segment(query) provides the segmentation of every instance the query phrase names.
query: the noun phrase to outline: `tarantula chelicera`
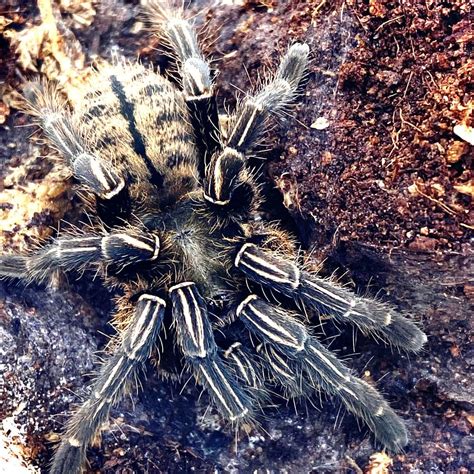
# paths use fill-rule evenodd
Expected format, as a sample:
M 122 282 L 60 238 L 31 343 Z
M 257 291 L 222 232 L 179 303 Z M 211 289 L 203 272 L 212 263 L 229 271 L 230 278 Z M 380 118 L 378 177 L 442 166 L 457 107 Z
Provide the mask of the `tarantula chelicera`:
M 111 409 L 131 387 L 149 357 L 159 366 L 164 359 L 174 360 L 179 370 L 190 373 L 207 392 L 224 418 L 237 425 L 250 424 L 268 399 L 269 390 L 279 390 L 286 397 L 313 397 L 318 390 L 337 397 L 347 409 L 365 421 L 377 439 L 392 451 L 400 450 L 408 441 L 405 425 L 374 387 L 353 375 L 348 367 L 321 343 L 311 329 L 309 317 L 315 313 L 348 324 L 406 351 L 419 351 L 426 339 L 423 331 L 388 305 L 359 295 L 304 268 L 293 239 L 277 225 L 261 219 L 259 209 L 262 199 L 248 159 L 275 113 L 284 111 L 295 101 L 307 73 L 309 46 L 296 42 L 287 51 L 273 76 L 253 95 L 245 96 L 221 132 L 209 64 L 200 50 L 197 35 L 181 10 L 174 10 L 157 1 L 147 6 L 151 22 L 175 57 L 182 88 L 140 64 L 120 61 L 96 71 L 72 112 L 51 85 L 37 83 L 25 93 L 49 141 L 65 157 L 75 177 L 94 202 L 90 214 L 93 224 L 88 231 L 62 234 L 51 243 L 27 255 L 3 256 L 0 261 L 0 275 L 40 282 L 57 270 L 92 270 L 120 292 L 114 319 L 118 334 L 109 347 L 109 353 L 92 384 L 89 396 L 70 418 L 50 471 L 56 474 L 79 473 L 85 461 L 87 447 L 93 441 Z

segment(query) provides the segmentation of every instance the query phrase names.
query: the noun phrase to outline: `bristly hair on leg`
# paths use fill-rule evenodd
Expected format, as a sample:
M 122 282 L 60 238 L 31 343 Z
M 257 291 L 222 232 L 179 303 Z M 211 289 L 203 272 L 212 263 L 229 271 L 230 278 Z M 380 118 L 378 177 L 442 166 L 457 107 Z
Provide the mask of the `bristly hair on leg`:
M 379 392 L 367 383 L 353 376 L 348 368 L 316 338 L 295 313 L 283 310 L 267 302 L 255 295 L 250 295 L 237 307 L 237 315 L 251 332 L 266 342 L 271 348 L 270 352 L 266 351 L 268 365 L 280 384 L 287 389 L 290 396 L 310 396 L 319 389 L 338 398 L 347 409 L 364 420 L 379 441 L 394 451 L 400 451 L 408 442 L 408 434 L 403 422 L 390 407 Z
M 143 19 L 150 30 L 158 36 L 162 47 L 166 47 L 166 52 L 172 56 L 178 64 L 178 68 L 182 76 L 184 71 L 190 68 L 189 72 L 192 74 L 192 69 L 196 68 L 203 83 L 195 88 L 195 92 L 200 89 L 200 95 L 211 88 L 211 83 L 206 81 L 207 76 L 210 80 L 210 71 L 205 58 L 200 48 L 198 37 L 192 24 L 190 18 L 186 15 L 183 7 L 176 9 L 171 7 L 170 2 L 157 0 L 150 0 L 143 6 Z M 185 91 L 190 92 L 191 88 L 187 88 L 185 82 L 181 85 Z M 186 77 L 181 77 L 181 80 L 186 81 Z
M 44 80 L 38 80 L 26 83 L 23 88 L 23 94 L 25 101 L 24 111 L 29 114 L 37 118 L 38 125 L 42 128 L 53 146 L 67 159 L 68 163 L 72 163 L 76 157 L 85 151 L 81 143 L 83 139 L 80 134 L 78 125 L 73 122 L 68 103 L 61 91 L 58 85 Z
M 138 371 L 142 370 L 144 362 L 149 358 L 162 324 L 164 316 L 166 303 L 162 299 L 152 295 L 142 295 L 137 302 L 135 318 L 117 341 L 114 351 L 106 360 L 102 366 L 92 386 L 89 398 L 77 409 L 72 418 L 68 421 L 65 435 L 56 452 L 50 472 L 52 474 L 79 473 L 85 461 L 86 451 L 87 446 L 93 441 L 101 425 L 106 419 L 112 406 L 116 404 L 128 391 L 136 376 Z
M 43 116 L 49 113 L 61 113 L 69 110 L 69 106 L 67 100 L 61 91 L 59 85 L 53 82 L 39 79 L 27 82 L 23 85 L 24 111 L 31 115 L 40 117 L 43 121 Z
M 356 325 L 363 333 L 381 338 L 386 342 L 411 352 L 416 352 L 420 350 L 427 340 L 426 336 L 414 323 L 398 313 L 391 307 L 372 300 L 361 298 L 341 286 L 300 269 L 297 264 L 259 248 L 255 244 L 245 243 L 236 255 L 235 264 L 249 278 L 259 283 L 273 288 L 287 297 L 295 297 L 303 303 L 316 311 L 322 311 L 329 314 L 339 322 Z

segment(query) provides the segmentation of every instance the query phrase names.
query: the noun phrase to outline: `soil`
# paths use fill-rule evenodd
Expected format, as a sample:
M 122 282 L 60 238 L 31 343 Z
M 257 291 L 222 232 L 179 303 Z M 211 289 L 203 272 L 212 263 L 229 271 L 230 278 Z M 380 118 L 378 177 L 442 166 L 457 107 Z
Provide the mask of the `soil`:
M 204 0 L 191 3 L 193 11 L 204 9 L 196 21 L 208 21 L 206 50 L 213 55 L 221 109 L 231 108 L 242 91 L 257 87 L 259 70 L 273 66 L 290 41 L 306 41 L 314 54 L 306 90 L 292 113 L 281 117 L 281 127 L 271 131 L 259 156 L 267 161 L 262 169 L 274 191 L 268 207 L 294 231 L 316 264 L 325 261 L 325 271 L 349 272 L 344 278 L 361 291 L 380 292 L 384 298 L 417 315 L 430 338 L 426 350 L 418 356 L 392 353 L 370 340 L 359 337 L 350 365 L 377 383 L 406 421 L 412 436 L 405 453 L 388 458 L 376 457 L 373 441 L 351 416 L 342 417 L 331 401 L 324 401 L 319 411 L 309 404 L 269 409 L 260 429 L 236 439 L 223 426 L 196 387 L 161 381 L 149 371 L 144 391 L 114 408 L 100 448 L 91 448 L 89 472 L 376 472 L 378 461 L 394 472 L 473 472 L 473 326 L 474 272 L 472 244 L 473 146 L 464 132 L 473 126 L 473 12 L 467 0 L 416 2 L 386 1 L 227 1 L 217 8 Z M 96 350 L 103 347 L 111 330 L 107 323 L 111 297 L 99 282 L 58 282 L 59 289 L 0 285 L 1 448 L 0 461 L 21 462 L 26 473 L 45 468 L 72 403 L 78 402 L 94 366 Z M 0 194 L 1 238 L 5 251 L 29 247 L 32 241 L 52 235 L 60 219 L 77 222 L 81 206 L 62 170 L 42 157 L 49 151 L 32 131 L 30 118 L 16 109 L 16 94 L 24 78 L 35 74 L 11 37 L 41 23 L 37 6 L 29 1 L 6 0 L 0 9 L 0 146 Z M 98 58 L 110 59 L 114 46 L 127 56 L 166 68 L 169 60 L 159 52 L 157 39 L 149 37 L 137 21 L 137 2 L 104 0 L 100 3 L 62 1 L 56 15 L 68 55 L 85 66 Z M 42 39 L 42 49 L 30 60 L 41 76 L 56 76 L 70 85 L 75 79 L 49 60 L 48 39 Z M 342 334 L 337 345 L 343 353 L 352 352 L 352 334 Z M 2 17 L 12 21 L 3 27 Z

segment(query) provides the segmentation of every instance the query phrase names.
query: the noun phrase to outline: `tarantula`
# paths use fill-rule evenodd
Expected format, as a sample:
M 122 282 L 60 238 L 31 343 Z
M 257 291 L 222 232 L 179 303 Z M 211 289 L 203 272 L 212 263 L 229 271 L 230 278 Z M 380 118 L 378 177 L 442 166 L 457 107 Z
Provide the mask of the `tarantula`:
M 271 390 L 279 390 L 286 398 L 311 397 L 320 390 L 336 397 L 350 411 L 365 421 L 377 439 L 391 450 L 398 451 L 409 441 L 404 424 L 374 387 L 353 375 L 348 367 L 318 340 L 311 328 L 308 314 L 323 314 L 339 323 L 346 323 L 406 351 L 418 352 L 427 338 L 417 326 L 389 306 L 373 299 L 360 297 L 345 288 L 304 268 L 293 238 L 275 224 L 262 219 L 259 210 L 262 200 L 255 175 L 247 161 L 275 114 L 286 110 L 296 100 L 307 74 L 309 45 L 295 42 L 283 56 L 276 72 L 254 95 L 245 96 L 221 131 L 210 67 L 200 49 L 196 32 L 183 12 L 156 1 L 147 6 L 151 22 L 175 57 L 182 88 L 138 63 L 118 61 L 95 72 L 76 107 L 71 111 L 52 85 L 36 82 L 25 94 L 50 143 L 63 155 L 77 180 L 93 201 L 90 213 L 93 224 L 87 230 L 64 233 L 49 244 L 27 255 L 4 255 L 0 261 L 0 276 L 42 282 L 55 271 L 92 270 L 120 292 L 113 318 L 117 333 L 110 345 L 108 355 L 91 386 L 90 395 L 72 415 L 53 460 L 52 474 L 80 473 L 89 447 L 112 408 L 129 389 L 150 357 L 159 367 L 164 359 L 173 360 L 181 371 L 192 374 L 227 420 L 237 425 L 252 424 Z

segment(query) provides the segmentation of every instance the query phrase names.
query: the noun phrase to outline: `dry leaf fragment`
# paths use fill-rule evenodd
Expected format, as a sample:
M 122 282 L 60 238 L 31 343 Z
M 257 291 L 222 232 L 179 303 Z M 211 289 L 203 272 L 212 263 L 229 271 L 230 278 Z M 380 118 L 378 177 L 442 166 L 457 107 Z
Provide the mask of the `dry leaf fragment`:
M 93 4 L 95 2 L 88 0 L 90 1 L 66 0 L 60 0 L 60 4 L 61 10 L 71 14 L 72 18 L 74 22 L 74 27 L 79 28 L 85 28 L 91 25 L 96 15 L 96 11 Z
M 10 111 L 10 109 L 4 102 L 0 102 L 0 125 L 4 124 L 9 115 Z
M 465 184 L 455 185 L 453 187 L 457 192 L 474 197 L 474 181 L 472 181 Z
M 456 140 L 449 146 L 447 150 L 446 157 L 447 162 L 451 164 L 459 161 L 463 156 L 463 155 L 467 153 L 469 149 L 469 144 L 463 141 Z
M 456 135 L 467 142 L 471 145 L 474 145 L 474 128 L 470 126 L 468 126 L 464 124 L 459 124 L 455 126 L 454 125 L 453 131 Z
M 281 177 L 275 178 L 277 188 L 281 191 L 283 199 L 283 203 L 286 208 L 290 210 L 295 211 L 301 212 L 301 207 L 300 200 L 298 194 L 298 189 L 295 178 L 288 173 L 284 173 Z
M 17 54 L 19 54 L 18 62 L 24 70 L 37 71 L 36 61 L 39 57 L 43 42 L 45 38 L 45 30 L 43 25 L 40 25 L 17 32 L 13 30 L 6 31 L 4 34 L 5 38 L 9 39 Z
M 471 426 L 474 427 L 474 415 L 470 414 L 469 413 L 466 417 Z
M 54 10 L 52 0 L 38 0 L 38 6 L 42 22 L 38 25 L 29 25 L 22 31 L 7 30 L 3 35 L 9 40 L 19 56 L 18 63 L 23 69 L 43 73 L 48 79 L 58 82 L 64 89 L 67 95 L 74 95 L 76 87 L 82 83 L 81 71 L 84 69 L 85 57 L 80 44 L 74 35 L 61 20 L 57 21 L 56 16 L 60 18 L 59 13 Z
M 366 474 L 389 474 L 389 469 L 392 465 L 393 461 L 386 453 L 382 452 L 377 452 L 370 456 L 369 464 L 366 470 Z
M 311 128 L 318 130 L 323 130 L 329 127 L 330 123 L 325 117 L 319 117 L 311 124 Z
M 0 15 L 0 33 L 4 33 L 3 32 L 7 26 L 8 26 L 14 21 L 4 16 Z

